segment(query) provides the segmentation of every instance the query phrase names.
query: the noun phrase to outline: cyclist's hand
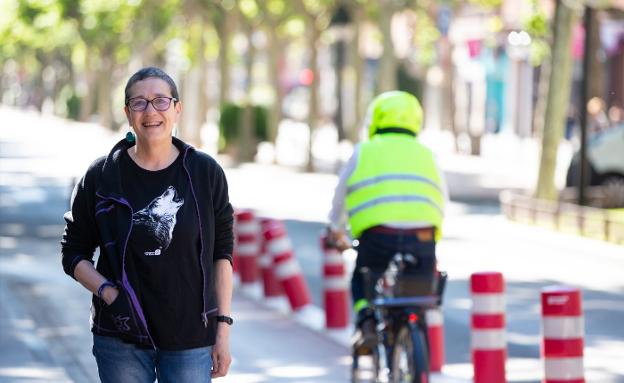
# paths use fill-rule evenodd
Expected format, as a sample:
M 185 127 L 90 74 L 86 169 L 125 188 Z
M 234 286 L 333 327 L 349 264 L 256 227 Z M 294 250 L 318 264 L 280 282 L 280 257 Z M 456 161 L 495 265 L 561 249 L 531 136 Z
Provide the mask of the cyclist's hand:
M 347 235 L 343 232 L 345 231 L 328 228 L 328 239 L 331 244 L 337 249 L 341 251 L 344 251 L 351 248 L 351 242 Z

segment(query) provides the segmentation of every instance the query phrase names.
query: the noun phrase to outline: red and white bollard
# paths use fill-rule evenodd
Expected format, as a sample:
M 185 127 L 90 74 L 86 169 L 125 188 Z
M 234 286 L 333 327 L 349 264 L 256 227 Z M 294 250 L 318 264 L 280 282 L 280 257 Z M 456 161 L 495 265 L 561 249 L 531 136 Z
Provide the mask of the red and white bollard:
M 273 260 L 272 255 L 268 252 L 267 245 L 264 234 L 275 222 L 273 219 L 264 218 L 260 219 L 261 231 L 262 232 L 260 248 L 260 255 L 258 260 L 263 286 L 264 296 L 268 298 L 278 297 L 284 294 L 283 293 L 279 280 L 277 278 L 273 269 Z
M 502 274 L 497 272 L 480 272 L 471 275 L 472 312 L 471 319 L 471 346 L 475 383 L 506 383 L 505 371 L 506 353 L 504 282 Z
M 242 285 L 251 284 L 258 280 L 258 268 L 257 261 L 260 248 L 260 227 L 255 217 L 254 213 L 248 210 L 242 210 L 235 213 L 236 221 L 235 227 L 236 229 L 236 255 L 238 259 L 238 268 Z
M 443 315 L 440 308 L 428 309 L 425 314 L 428 331 L 429 344 L 430 370 L 432 372 L 440 372 L 444 364 L 445 358 L 444 340 Z
M 584 321 L 581 302 L 581 293 L 579 289 L 562 286 L 545 287 L 541 292 L 542 312 L 542 331 L 543 337 L 542 352 L 545 370 L 544 383 L 584 383 L 583 353 L 584 349 Z
M 263 233 L 267 242 L 267 249 L 273 260 L 274 271 L 289 301 L 291 308 L 295 311 L 300 309 L 307 305 L 311 302 L 309 290 L 298 263 L 294 256 L 291 243 L 288 237 L 283 223 L 276 221 Z
M 320 238 L 321 246 L 324 256 L 323 272 L 324 282 L 323 288 L 324 292 L 325 323 L 328 329 L 338 329 L 347 327 L 349 323 L 349 299 L 348 289 L 349 285 L 345 275 L 345 264 L 342 254 L 338 249 L 328 246 L 327 239 L 327 234 L 323 233 Z

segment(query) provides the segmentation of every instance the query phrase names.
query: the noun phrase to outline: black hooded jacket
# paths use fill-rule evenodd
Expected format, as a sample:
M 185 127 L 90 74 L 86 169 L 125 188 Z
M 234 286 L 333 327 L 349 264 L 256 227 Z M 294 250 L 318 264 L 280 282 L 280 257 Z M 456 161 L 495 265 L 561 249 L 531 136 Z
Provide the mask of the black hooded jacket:
M 102 275 L 117 285 L 120 292 L 119 297 L 109 307 L 94 294 L 92 301 L 92 331 L 97 334 L 117 337 L 139 345 L 156 347 L 149 332 L 146 319 L 139 298 L 137 278 L 140 271 L 135 269 L 132 257 L 127 256 L 127 247 L 132 227 L 133 208 L 124 197 L 121 182 L 120 160 L 122 153 L 134 145 L 124 139 L 116 144 L 108 155 L 93 162 L 74 190 L 71 199 L 71 210 L 65 214 L 66 228 L 61 242 L 63 269 L 69 275 L 74 277 L 74 269 L 79 261 L 86 260 L 93 263 L 95 249 L 99 247 L 100 253 L 96 268 Z M 212 157 L 195 149 L 174 137 L 173 142 L 183 157 L 183 167 L 189 180 L 198 216 L 200 242 L 199 247 L 200 265 L 203 278 L 202 294 L 203 298 L 203 311 L 197 313 L 197 319 L 212 329 L 212 340 L 216 331 L 215 317 L 218 313 L 214 281 L 214 262 L 220 259 L 232 260 L 233 236 L 233 210 L 229 202 L 227 183 L 223 170 Z

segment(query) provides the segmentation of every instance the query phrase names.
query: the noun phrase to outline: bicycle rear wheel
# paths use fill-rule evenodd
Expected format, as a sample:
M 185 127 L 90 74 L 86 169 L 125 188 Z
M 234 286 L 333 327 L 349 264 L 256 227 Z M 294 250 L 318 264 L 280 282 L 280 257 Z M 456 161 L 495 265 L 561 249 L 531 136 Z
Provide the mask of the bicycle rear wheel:
M 429 383 L 429 362 L 428 353 L 425 335 L 422 329 L 418 326 L 412 326 L 404 325 L 399 329 L 396 340 L 392 356 L 391 379 L 391 383 Z

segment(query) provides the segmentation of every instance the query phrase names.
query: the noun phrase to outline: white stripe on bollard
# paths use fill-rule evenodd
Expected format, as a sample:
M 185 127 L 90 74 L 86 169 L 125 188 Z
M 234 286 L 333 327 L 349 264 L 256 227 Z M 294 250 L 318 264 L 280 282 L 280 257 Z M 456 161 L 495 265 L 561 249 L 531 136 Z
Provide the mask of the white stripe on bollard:
M 325 255 L 324 258 L 324 264 L 327 265 L 342 265 L 344 264 L 344 260 L 342 256 L 343 255 L 335 254 L 331 254 L 329 255 Z
M 337 290 L 342 292 L 346 290 L 347 290 L 348 286 L 349 286 L 349 282 L 346 278 L 342 277 L 329 277 L 325 276 L 323 284 L 324 290 L 328 290 L 332 291 Z
M 543 337 L 549 339 L 581 339 L 584 335 L 584 322 L 583 317 L 572 317 L 568 316 L 562 317 L 545 317 L 542 319 L 543 331 Z
M 240 242 L 236 248 L 237 256 L 241 257 L 252 256 L 257 256 L 257 255 L 259 251 L 259 247 L 257 243 L 253 241 L 253 243 L 240 244 Z
M 301 275 L 301 271 L 299 265 L 295 260 L 291 258 L 291 259 L 285 261 L 277 264 L 275 268 L 275 273 L 278 279 L 281 280 L 287 279 L 294 276 Z
M 260 234 L 260 225 L 256 222 L 248 222 L 242 223 L 240 222 L 236 224 L 237 232 L 240 235 L 256 234 Z
M 443 316 L 440 309 L 430 309 L 426 311 L 425 315 L 426 319 L 426 322 L 429 327 L 434 326 L 438 326 L 443 324 Z
M 265 255 L 258 257 L 257 264 L 262 268 L 271 268 L 273 262 L 273 258 L 269 255 Z
M 267 249 L 271 254 L 276 255 L 286 252 L 292 251 L 292 246 L 291 242 L 288 237 L 284 236 L 285 237 L 270 240 L 267 244 Z
M 582 379 L 584 375 L 583 360 L 582 356 L 577 358 L 550 358 L 545 360 L 545 378 L 548 380 L 563 380 Z
M 505 330 L 494 329 L 488 330 L 477 329 L 473 329 L 471 339 L 471 350 L 498 350 L 506 348 L 506 343 Z
M 472 313 L 483 314 L 496 314 L 505 312 L 505 302 L 503 294 L 477 293 L 472 293 Z

